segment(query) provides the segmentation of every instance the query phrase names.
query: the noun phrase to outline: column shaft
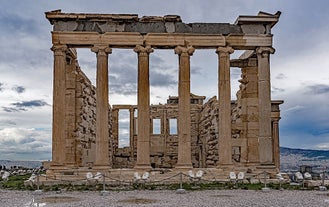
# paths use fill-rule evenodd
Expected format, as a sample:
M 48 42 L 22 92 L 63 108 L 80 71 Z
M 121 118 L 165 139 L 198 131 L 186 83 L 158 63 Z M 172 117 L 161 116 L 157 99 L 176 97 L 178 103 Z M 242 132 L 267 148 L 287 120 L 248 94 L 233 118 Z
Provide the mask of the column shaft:
M 275 166 L 276 166 L 277 172 L 279 172 L 280 166 L 280 153 L 279 136 L 279 118 L 275 118 L 273 122 L 273 130 L 272 134 L 273 144 L 273 158 Z
M 92 51 L 96 53 L 97 61 L 96 86 L 96 145 L 95 149 L 96 153 L 95 158 L 95 165 L 98 166 L 109 167 L 110 163 L 109 162 L 109 125 L 108 116 L 109 112 L 108 89 L 108 56 L 111 52 L 111 48 L 107 46 L 103 45 L 97 45 L 92 48 Z
M 230 75 L 230 54 L 235 51 L 230 47 L 220 47 L 215 51 L 218 55 L 219 60 L 218 75 L 218 80 L 219 114 L 218 137 L 218 141 L 219 147 L 218 145 L 219 155 L 219 166 L 232 164 L 232 146 L 231 141 L 232 143 L 231 130 L 231 98 Z
M 129 110 L 130 116 L 129 115 L 130 119 L 129 118 L 130 122 L 129 121 L 130 125 L 129 126 L 130 130 L 129 137 L 129 141 L 130 153 L 131 159 L 133 159 L 134 151 L 134 108 L 131 106 Z
M 190 57 L 193 53 L 195 49 L 192 46 L 184 47 L 179 46 L 175 48 L 175 53 L 179 55 L 179 76 L 178 95 L 179 99 L 178 106 L 178 140 L 179 138 L 178 146 L 178 160 L 175 168 L 192 168 L 191 151 L 191 124 L 190 101 Z
M 55 45 L 51 48 L 54 53 L 54 64 L 53 87 L 53 115 L 52 138 L 52 166 L 62 166 L 65 161 L 65 131 L 66 127 L 65 120 L 65 111 L 63 107 L 65 107 L 65 93 L 66 87 L 65 83 L 66 77 L 65 69 L 66 65 L 66 55 L 67 45 Z
M 137 118 L 138 123 L 137 148 L 137 160 L 134 168 L 150 168 L 150 95 L 149 72 L 149 54 L 154 50 L 149 46 L 144 47 L 142 46 L 137 46 L 133 49 L 138 55 L 138 120 Z
M 274 52 L 274 48 L 267 48 L 261 47 L 256 49 L 258 61 L 258 88 L 259 110 L 259 158 L 261 164 L 272 164 L 273 162 L 272 146 L 271 133 L 271 96 L 270 75 L 270 71 L 269 54 Z

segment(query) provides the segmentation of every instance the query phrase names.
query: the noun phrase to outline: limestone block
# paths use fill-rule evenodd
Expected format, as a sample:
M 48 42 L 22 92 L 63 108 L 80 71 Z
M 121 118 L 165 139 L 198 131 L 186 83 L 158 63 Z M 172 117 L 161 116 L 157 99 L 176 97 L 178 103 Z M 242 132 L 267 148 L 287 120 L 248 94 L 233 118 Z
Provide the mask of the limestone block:
M 158 33 L 164 33 L 166 32 L 166 28 L 164 22 L 149 22 L 145 23 L 141 22 L 137 22 L 135 23 L 125 24 L 125 32 L 138 32 L 142 34 L 151 33 L 153 32 Z
M 260 151 L 259 158 L 260 162 L 265 164 L 269 164 L 273 163 L 272 144 L 272 139 L 267 137 L 261 138 L 260 136 L 259 141 L 259 153 Z
M 166 22 L 165 24 L 166 32 L 169 33 L 174 33 L 175 31 L 175 24 L 172 22 Z
M 206 163 L 207 167 L 214 166 L 215 165 L 215 161 L 211 160 L 208 160 L 207 158 Z
M 188 25 L 180 22 L 176 22 L 175 25 L 175 32 L 178 33 L 190 33 L 192 32 L 192 28 Z
M 248 141 L 248 161 L 251 162 L 259 162 L 259 158 L 258 143 L 258 139 L 256 138 L 249 138 Z
M 258 24 L 243 24 L 245 25 L 241 25 L 242 32 L 246 34 L 264 34 L 266 33 L 266 29 L 265 26 Z
M 248 94 L 251 93 L 257 93 L 258 91 L 258 83 L 255 81 L 250 81 L 246 86 L 245 90 L 247 94 L 248 92 Z
M 193 33 L 210 34 L 221 34 L 226 35 L 232 33 L 240 33 L 241 31 L 240 27 L 236 25 L 231 25 L 228 23 L 191 23 L 193 24 L 188 24 L 192 27 L 192 31 Z
M 259 129 L 259 122 L 249 122 L 248 125 L 248 130 L 255 130 Z
M 79 24 L 75 21 L 68 21 L 66 22 L 62 21 L 58 21 L 58 23 L 57 21 L 55 25 L 54 23 L 54 31 L 73 31 L 77 29 L 78 25 Z

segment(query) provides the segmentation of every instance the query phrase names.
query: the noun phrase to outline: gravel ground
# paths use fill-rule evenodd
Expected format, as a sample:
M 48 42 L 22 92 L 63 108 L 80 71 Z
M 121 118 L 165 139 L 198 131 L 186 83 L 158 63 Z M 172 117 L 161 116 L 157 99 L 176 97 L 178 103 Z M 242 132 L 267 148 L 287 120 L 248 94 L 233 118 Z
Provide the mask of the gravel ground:
M 209 206 L 224 207 L 297 207 L 306 206 L 329 206 L 329 199 L 328 192 L 312 191 L 285 191 L 272 190 L 268 192 L 245 190 L 221 190 L 199 191 L 190 191 L 183 194 L 178 194 L 174 191 L 130 191 L 114 192 L 110 191 L 108 195 L 101 196 L 99 192 L 65 192 L 58 194 L 54 192 L 47 192 L 40 195 L 34 195 L 34 192 L 26 191 L 12 191 L 0 189 L 0 207 L 6 207 L 43 206 L 70 206 L 87 207 L 91 206 L 95 207 L 108 206 L 114 207 L 127 206 L 164 207 L 162 206 L 199 207 Z

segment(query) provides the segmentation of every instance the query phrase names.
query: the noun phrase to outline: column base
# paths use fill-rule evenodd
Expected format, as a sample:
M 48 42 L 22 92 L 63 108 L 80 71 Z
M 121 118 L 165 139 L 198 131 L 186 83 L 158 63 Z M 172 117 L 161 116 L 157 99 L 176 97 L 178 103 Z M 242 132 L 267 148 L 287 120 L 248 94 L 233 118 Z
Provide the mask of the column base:
M 68 169 L 66 165 L 61 164 L 57 164 L 53 163 L 55 164 L 50 164 L 49 170 L 56 171 L 64 170 Z
M 134 169 L 143 170 L 151 170 L 152 168 L 150 165 L 146 164 L 136 164 L 134 167 Z
M 94 165 L 92 168 L 93 171 L 101 172 L 102 173 L 106 175 L 104 176 L 109 176 L 109 172 L 111 168 L 109 167 L 111 166 L 101 165 Z
M 192 164 L 176 164 L 175 169 L 193 169 L 193 168 Z
M 226 171 L 231 170 L 229 171 L 234 170 L 234 165 L 232 164 L 220 164 L 216 167 L 219 169 L 225 170 Z
M 95 165 L 91 168 L 95 170 L 109 170 L 112 168 L 110 166 L 104 165 Z

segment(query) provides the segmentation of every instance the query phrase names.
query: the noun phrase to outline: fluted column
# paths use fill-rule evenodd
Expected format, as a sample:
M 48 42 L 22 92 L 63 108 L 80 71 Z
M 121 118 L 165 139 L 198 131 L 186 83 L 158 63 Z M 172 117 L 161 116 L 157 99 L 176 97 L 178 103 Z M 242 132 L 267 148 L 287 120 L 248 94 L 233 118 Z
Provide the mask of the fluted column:
M 138 55 L 138 117 L 137 122 L 138 120 L 137 149 L 137 160 L 134 168 L 141 168 L 146 169 L 151 167 L 150 164 L 150 95 L 149 72 L 149 54 L 153 52 L 153 49 L 149 46 L 144 47 L 139 45 L 134 48 L 134 50 Z
M 280 118 L 274 118 L 273 121 L 272 129 L 273 149 L 273 158 L 275 166 L 276 166 L 277 172 L 279 172 L 280 166 L 280 152 L 279 135 L 279 122 Z
M 108 117 L 109 110 L 108 91 L 108 55 L 113 51 L 106 45 L 94 45 L 91 50 L 96 53 L 97 61 L 96 86 L 96 144 L 95 149 L 96 153 L 95 158 L 95 167 L 109 167 L 110 163 L 109 162 L 109 127 L 108 122 L 109 124 Z
M 67 45 L 54 45 L 51 49 L 54 53 L 54 62 L 53 85 L 53 114 L 52 137 L 52 166 L 63 166 L 65 162 L 65 131 L 66 127 L 65 120 L 65 96 L 66 84 L 65 86 L 66 78 L 66 74 L 65 70 L 66 64 L 66 55 Z
M 261 164 L 272 164 L 273 162 L 272 146 L 271 129 L 271 97 L 270 74 L 270 67 L 269 54 L 273 54 L 275 50 L 270 47 L 260 47 L 256 49 L 258 61 L 258 83 L 259 115 L 259 159 Z
M 129 136 L 129 140 L 130 154 L 131 158 L 133 158 L 134 152 L 134 109 L 132 105 L 129 109 L 130 118 L 128 119 L 130 120 L 129 125 L 129 129 L 130 127 L 129 132 L 130 130 Z
M 219 167 L 225 165 L 232 165 L 232 146 L 231 141 L 232 143 L 231 130 L 231 97 L 230 74 L 230 54 L 234 52 L 233 48 L 229 47 L 218 47 L 216 51 L 218 55 L 219 62 L 218 73 L 218 80 L 219 114 L 218 137 L 219 163 Z
M 178 96 L 179 98 L 178 107 L 178 160 L 175 168 L 192 168 L 191 153 L 191 124 L 190 101 L 190 56 L 192 56 L 195 50 L 192 46 L 183 47 L 178 45 L 175 49 L 175 54 L 179 54 L 179 75 Z

